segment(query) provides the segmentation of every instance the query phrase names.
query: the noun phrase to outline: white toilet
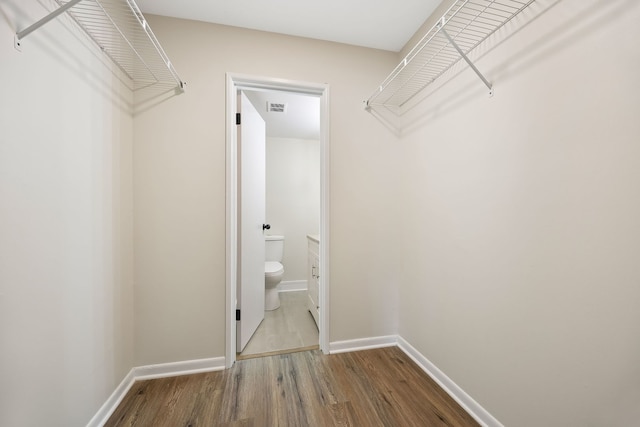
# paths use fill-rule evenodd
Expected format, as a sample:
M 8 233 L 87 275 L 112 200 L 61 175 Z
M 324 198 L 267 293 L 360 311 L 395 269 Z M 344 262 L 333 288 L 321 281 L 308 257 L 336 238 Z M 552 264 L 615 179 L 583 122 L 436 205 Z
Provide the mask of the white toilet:
M 284 236 L 269 235 L 265 237 L 265 310 L 274 310 L 279 308 L 280 302 L 278 291 L 278 285 L 281 281 L 284 273 L 284 268 L 282 263 L 284 248 Z

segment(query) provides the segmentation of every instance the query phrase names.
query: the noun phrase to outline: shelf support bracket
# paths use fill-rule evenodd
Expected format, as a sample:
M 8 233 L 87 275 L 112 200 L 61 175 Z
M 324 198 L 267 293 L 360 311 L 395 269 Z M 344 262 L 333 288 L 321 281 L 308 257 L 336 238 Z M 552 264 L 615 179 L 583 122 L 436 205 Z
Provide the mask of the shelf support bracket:
M 448 33 L 444 28 L 444 17 L 442 22 L 438 24 L 439 31 L 446 37 L 449 42 L 477 75 L 487 87 L 489 90 L 489 95 L 492 96 L 493 92 L 492 84 L 488 81 L 478 69 L 464 53 L 451 37 Z
M 16 49 L 20 50 L 21 46 L 21 40 L 28 35 L 39 28 L 74 6 L 82 0 L 70 0 L 69 2 L 58 8 L 28 27 L 16 33 L 14 40 L 14 44 Z

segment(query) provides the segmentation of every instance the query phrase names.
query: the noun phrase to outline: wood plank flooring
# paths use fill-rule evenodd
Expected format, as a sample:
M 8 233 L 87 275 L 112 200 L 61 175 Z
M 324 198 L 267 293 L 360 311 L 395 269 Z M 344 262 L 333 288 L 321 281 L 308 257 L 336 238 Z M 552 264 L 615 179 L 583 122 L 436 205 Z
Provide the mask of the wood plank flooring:
M 379 349 L 332 355 L 324 355 L 317 350 L 237 361 L 231 370 L 136 382 L 132 387 L 105 426 L 365 426 L 479 426 L 476 422 L 410 359 L 397 346 Z

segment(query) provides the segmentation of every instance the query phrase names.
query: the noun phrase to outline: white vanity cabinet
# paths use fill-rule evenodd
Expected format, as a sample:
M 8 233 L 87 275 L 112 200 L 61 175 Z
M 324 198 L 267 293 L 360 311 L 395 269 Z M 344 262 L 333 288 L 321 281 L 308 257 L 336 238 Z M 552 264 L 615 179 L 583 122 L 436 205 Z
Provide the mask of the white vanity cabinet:
M 318 326 L 319 312 L 319 239 L 317 235 L 308 235 L 308 270 L 307 274 L 308 292 L 308 308 Z

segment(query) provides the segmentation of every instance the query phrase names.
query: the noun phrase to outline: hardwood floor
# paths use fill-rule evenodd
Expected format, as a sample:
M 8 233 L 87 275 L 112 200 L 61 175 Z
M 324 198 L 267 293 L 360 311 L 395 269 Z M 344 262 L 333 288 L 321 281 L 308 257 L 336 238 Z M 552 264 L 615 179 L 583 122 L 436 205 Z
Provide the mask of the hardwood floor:
M 317 350 L 237 361 L 231 370 L 136 382 L 108 421 L 104 426 L 368 426 L 479 426 L 477 422 L 470 416 L 396 346 L 387 348 L 332 355 L 324 355 Z

